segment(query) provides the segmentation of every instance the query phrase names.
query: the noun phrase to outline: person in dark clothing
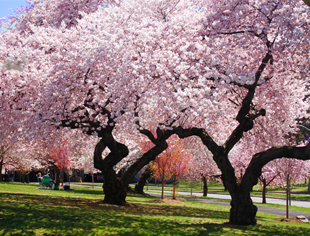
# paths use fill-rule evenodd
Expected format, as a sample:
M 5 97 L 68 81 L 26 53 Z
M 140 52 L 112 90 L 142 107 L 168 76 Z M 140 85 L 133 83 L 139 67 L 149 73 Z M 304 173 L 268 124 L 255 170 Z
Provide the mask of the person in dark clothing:
M 10 177 L 10 182 L 14 182 L 14 174 L 13 169 L 11 172 L 10 170 L 9 179 Z

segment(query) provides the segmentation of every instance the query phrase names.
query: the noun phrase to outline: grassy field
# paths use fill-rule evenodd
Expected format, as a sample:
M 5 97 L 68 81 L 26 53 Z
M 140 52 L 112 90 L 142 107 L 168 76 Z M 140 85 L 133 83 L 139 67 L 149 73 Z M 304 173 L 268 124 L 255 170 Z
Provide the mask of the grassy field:
M 229 207 L 201 203 L 182 200 L 174 201 L 167 199 L 163 201 L 152 197 L 133 195 L 129 195 L 127 199 L 131 206 L 125 207 L 102 204 L 102 189 L 79 186 L 74 186 L 74 191 L 52 190 L 37 189 L 37 185 L 14 183 L 0 183 L 0 235 L 274 235 L 309 235 L 310 224 L 279 222 L 274 220 L 280 216 L 264 213 L 257 213 L 258 224 L 254 226 L 235 226 L 228 224 L 229 212 Z

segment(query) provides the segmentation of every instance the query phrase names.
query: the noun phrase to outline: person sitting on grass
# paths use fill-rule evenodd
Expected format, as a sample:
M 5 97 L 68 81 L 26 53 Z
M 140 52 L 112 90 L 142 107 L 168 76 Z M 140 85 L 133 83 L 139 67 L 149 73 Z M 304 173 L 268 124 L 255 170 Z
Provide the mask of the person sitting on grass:
M 40 171 L 37 175 L 37 178 L 40 185 L 44 182 L 43 181 Z

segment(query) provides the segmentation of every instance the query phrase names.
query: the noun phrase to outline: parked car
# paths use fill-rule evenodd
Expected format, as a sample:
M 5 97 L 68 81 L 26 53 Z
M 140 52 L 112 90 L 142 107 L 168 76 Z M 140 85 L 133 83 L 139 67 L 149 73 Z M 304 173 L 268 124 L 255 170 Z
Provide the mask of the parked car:
M 98 172 L 96 173 L 94 173 L 94 182 L 103 182 L 103 177 L 102 173 Z M 92 182 L 92 174 L 90 173 L 86 173 L 88 174 L 84 174 L 84 181 L 82 182 Z

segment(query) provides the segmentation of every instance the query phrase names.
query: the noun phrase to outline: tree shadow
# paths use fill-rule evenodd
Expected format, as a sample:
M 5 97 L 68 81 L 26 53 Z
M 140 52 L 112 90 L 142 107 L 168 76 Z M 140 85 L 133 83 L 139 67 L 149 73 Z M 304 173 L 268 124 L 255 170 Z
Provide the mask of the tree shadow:
M 304 228 L 295 228 L 276 226 L 264 227 L 260 225 L 254 226 L 234 226 L 222 221 L 228 221 L 229 211 L 214 210 L 205 208 L 201 208 L 199 204 L 195 204 L 187 205 L 186 202 L 179 205 L 155 204 L 147 202 L 129 207 L 117 206 L 105 204 L 100 200 L 72 199 L 65 199 L 61 197 L 44 196 L 40 195 L 33 196 L 29 195 L 0 193 L 0 235 L 113 235 L 221 235 L 225 234 L 230 235 L 235 233 L 246 234 L 250 235 L 254 233 L 265 235 L 307 235 Z

